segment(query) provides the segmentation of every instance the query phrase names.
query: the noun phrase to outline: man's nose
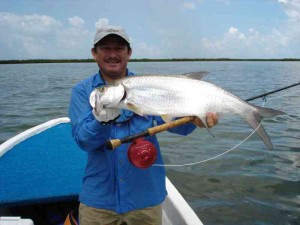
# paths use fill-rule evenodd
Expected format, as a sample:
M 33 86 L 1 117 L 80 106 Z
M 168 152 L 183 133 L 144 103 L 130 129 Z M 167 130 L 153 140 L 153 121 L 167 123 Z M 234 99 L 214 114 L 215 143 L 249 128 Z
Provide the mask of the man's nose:
M 110 52 L 109 50 L 108 54 L 110 57 L 114 57 L 117 56 L 117 50 L 115 49 L 110 49 Z

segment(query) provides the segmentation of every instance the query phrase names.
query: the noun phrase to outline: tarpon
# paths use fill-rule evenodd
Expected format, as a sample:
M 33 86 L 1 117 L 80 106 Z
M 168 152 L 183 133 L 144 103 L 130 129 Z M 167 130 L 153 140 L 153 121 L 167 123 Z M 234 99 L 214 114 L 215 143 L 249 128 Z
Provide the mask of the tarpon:
M 161 116 L 165 121 L 169 121 L 173 118 L 177 117 L 194 116 L 199 117 L 207 128 L 206 119 L 206 114 L 209 112 L 217 113 L 218 117 L 229 115 L 237 114 L 247 121 L 251 127 L 255 130 L 264 143 L 271 149 L 273 148 L 271 141 L 261 123 L 261 118 L 268 118 L 285 113 L 278 110 L 251 105 L 239 97 L 211 83 L 203 81 L 199 79 L 206 74 L 202 72 L 198 72 L 184 75 L 151 75 L 131 76 L 117 81 L 112 85 L 105 86 L 97 89 L 101 94 L 101 100 L 105 108 L 112 108 L 127 109 L 132 111 L 139 115 L 143 116 L 148 115 Z

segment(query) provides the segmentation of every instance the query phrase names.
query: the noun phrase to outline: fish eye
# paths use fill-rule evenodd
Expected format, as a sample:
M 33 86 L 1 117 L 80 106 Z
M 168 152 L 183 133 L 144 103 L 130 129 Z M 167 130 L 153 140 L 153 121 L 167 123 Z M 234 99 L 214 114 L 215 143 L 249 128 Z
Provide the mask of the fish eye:
M 100 93 L 104 93 L 107 88 L 106 87 L 102 87 L 99 89 Z

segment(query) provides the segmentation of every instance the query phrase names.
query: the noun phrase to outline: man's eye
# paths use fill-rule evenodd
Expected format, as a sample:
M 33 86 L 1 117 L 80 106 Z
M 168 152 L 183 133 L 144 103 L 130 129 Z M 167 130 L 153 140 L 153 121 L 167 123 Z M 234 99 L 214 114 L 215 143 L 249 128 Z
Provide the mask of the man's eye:
M 126 50 L 125 49 L 125 47 L 118 47 L 117 50 L 120 51 Z

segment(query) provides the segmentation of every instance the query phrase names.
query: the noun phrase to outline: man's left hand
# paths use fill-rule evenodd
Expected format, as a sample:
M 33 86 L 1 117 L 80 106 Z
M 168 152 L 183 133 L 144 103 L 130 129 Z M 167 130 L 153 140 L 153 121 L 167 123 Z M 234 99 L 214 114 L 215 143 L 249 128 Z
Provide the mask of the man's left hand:
M 218 122 L 218 117 L 216 113 L 212 113 L 210 112 L 206 114 L 206 122 L 208 127 L 212 127 L 216 125 Z M 201 120 L 197 117 L 196 117 L 194 122 L 193 123 L 199 127 L 204 128 L 205 126 Z

